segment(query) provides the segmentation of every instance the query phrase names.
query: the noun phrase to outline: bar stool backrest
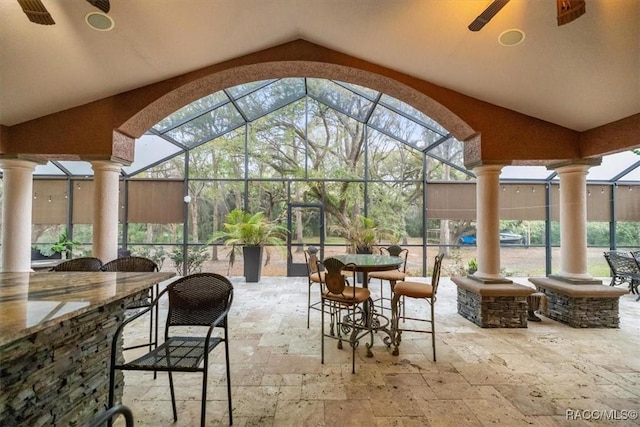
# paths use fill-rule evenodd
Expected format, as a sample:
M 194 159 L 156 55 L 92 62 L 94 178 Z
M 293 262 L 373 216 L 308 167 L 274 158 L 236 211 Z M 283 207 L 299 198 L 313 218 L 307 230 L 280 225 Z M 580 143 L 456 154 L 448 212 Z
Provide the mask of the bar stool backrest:
M 442 262 L 444 256 L 444 252 L 435 257 L 433 270 L 432 275 L 431 283 L 432 287 L 432 293 L 434 300 L 436 295 L 439 284 Z
M 385 248 L 380 248 L 380 252 L 383 254 L 387 254 L 391 256 L 395 256 L 400 257 L 404 259 L 403 265 L 398 267 L 398 270 L 406 274 L 406 269 L 408 254 L 408 249 L 404 249 L 398 245 L 391 245 Z
M 326 288 L 333 294 L 339 295 L 344 291 L 346 284 L 346 280 L 342 272 L 349 266 L 337 259 L 333 258 L 327 258 L 322 263 L 326 269 L 326 272 L 324 278 Z
M 177 326 L 211 326 L 227 309 L 231 303 L 234 288 L 228 278 L 215 273 L 196 273 L 179 279 L 167 286 L 167 290 L 169 297 L 169 309 L 166 327 Z M 227 318 L 225 316 L 217 326 L 226 327 Z

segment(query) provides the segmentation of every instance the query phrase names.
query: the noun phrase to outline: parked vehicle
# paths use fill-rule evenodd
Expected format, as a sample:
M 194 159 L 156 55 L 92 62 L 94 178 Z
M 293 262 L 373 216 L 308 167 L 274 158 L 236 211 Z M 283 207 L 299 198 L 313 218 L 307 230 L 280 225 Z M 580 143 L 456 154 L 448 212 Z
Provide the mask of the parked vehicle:
M 465 245 L 475 245 L 476 243 L 476 238 L 475 234 L 471 234 L 473 235 L 465 235 L 460 237 L 459 242 L 460 244 Z
M 500 244 L 523 244 L 524 238 L 522 235 L 508 232 L 500 232 Z M 459 240 L 459 244 L 464 245 L 476 245 L 477 243 L 476 234 L 462 235 Z
M 524 240 L 524 238 L 522 235 L 513 233 L 505 232 L 501 232 L 500 235 L 500 244 L 522 244 Z

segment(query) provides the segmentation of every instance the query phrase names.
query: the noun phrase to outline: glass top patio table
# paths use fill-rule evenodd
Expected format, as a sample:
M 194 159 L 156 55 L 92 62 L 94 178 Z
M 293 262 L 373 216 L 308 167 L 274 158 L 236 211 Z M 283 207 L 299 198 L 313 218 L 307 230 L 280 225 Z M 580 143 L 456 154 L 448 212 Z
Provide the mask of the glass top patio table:
M 397 268 L 404 262 L 403 258 L 395 256 L 372 254 L 343 254 L 333 256 L 333 258 L 337 259 L 345 264 L 354 264 L 353 270 L 363 273 L 363 286 L 368 287 L 368 272 L 375 271 L 379 271 L 392 270 Z

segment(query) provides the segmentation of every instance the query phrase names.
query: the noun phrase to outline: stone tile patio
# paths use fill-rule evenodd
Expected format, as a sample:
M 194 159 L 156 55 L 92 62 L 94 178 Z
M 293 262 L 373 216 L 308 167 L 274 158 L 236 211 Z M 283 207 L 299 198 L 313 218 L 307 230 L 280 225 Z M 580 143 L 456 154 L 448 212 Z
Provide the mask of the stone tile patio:
M 348 345 L 339 351 L 334 340 L 326 340 L 325 365 L 320 364 L 320 312 L 311 311 L 311 328 L 306 328 L 306 278 L 264 278 L 258 283 L 245 283 L 242 278 L 232 278 L 236 291 L 230 321 L 231 365 L 234 426 L 525 426 L 640 425 L 640 420 L 569 420 L 566 414 L 569 409 L 583 417 L 605 416 L 627 418 L 640 408 L 640 305 L 631 294 L 620 298 L 620 329 L 575 329 L 543 317 L 541 323 L 529 322 L 527 329 L 481 329 L 457 314 L 455 285 L 447 278 L 442 278 L 436 310 L 437 363 L 432 361 L 430 336 L 405 332 L 398 356 L 394 357 L 382 341 L 382 332 L 375 335 L 374 358 L 367 358 L 364 344 L 357 350 L 356 375 L 351 374 L 351 351 Z M 201 381 L 200 374 L 176 374 L 179 421 L 173 424 L 167 376 L 161 373 L 155 381 L 152 374 L 126 371 L 123 403 L 132 408 L 137 426 L 199 426 Z M 228 424 L 223 352 L 214 351 L 210 367 L 207 412 L 207 425 L 215 426 Z M 126 334 L 127 344 L 146 336 L 148 323 L 142 322 Z M 407 311 L 416 314 L 421 307 L 408 299 Z M 374 294 L 379 290 L 379 281 L 373 281 L 371 287 Z

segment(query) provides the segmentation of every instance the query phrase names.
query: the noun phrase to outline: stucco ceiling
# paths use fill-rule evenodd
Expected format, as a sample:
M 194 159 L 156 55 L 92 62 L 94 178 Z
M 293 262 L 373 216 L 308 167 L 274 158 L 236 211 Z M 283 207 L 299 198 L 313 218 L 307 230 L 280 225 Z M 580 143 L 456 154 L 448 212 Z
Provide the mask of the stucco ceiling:
M 466 26 L 491 2 L 487 0 L 188 0 L 111 0 L 110 14 L 116 27 L 110 32 L 98 32 L 85 25 L 84 15 L 97 10 L 84 0 L 41 0 L 57 23 L 49 27 L 29 22 L 16 0 L 0 0 L 0 124 L 9 126 L 211 65 L 222 61 L 300 38 L 431 82 L 489 102 L 580 131 L 640 113 L 640 0 L 587 0 L 586 14 L 568 25 L 556 26 L 556 0 L 512 0 L 479 32 L 470 32 Z M 527 34 L 523 44 L 511 47 L 500 46 L 497 39 L 505 29 L 519 28 Z

